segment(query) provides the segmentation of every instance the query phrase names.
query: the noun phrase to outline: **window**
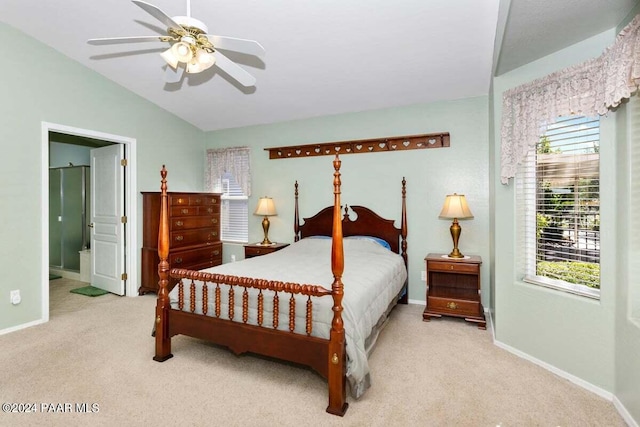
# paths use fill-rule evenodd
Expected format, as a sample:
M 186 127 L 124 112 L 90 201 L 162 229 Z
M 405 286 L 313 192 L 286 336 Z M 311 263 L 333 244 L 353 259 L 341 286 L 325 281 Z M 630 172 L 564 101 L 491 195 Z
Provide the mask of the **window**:
M 555 123 L 549 125 L 535 148 L 530 151 L 525 160 L 519 167 L 517 176 L 518 236 L 525 281 L 571 292 L 599 299 L 600 289 L 599 136 L 599 118 L 571 116 L 558 118 Z
M 250 185 L 251 181 L 249 148 L 245 147 L 236 148 L 214 149 L 207 151 L 207 167 L 205 187 L 207 191 L 221 193 L 221 239 L 226 242 L 248 243 L 248 198 L 250 194 Z

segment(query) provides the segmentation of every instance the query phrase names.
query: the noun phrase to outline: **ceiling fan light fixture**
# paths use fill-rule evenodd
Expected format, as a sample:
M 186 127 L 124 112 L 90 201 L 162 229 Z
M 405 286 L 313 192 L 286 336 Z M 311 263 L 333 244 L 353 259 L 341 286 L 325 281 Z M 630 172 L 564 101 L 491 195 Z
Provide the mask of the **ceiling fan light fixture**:
M 162 58 L 166 61 L 168 65 L 175 69 L 177 68 L 179 62 L 175 55 L 173 53 L 172 48 L 170 48 L 160 54 Z
M 171 49 L 173 55 L 178 61 L 183 62 L 189 63 L 193 57 L 193 53 L 190 45 L 182 41 L 174 44 Z
M 206 69 L 210 67 L 215 63 L 215 59 L 214 55 L 210 52 L 204 49 L 198 49 L 196 53 L 196 61 L 200 64 Z

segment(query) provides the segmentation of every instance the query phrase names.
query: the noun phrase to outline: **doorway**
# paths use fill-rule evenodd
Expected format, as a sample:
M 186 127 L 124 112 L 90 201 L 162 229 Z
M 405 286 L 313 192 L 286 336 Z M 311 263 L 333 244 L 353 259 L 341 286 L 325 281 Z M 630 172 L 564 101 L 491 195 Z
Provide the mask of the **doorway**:
M 99 147 L 112 146 L 120 144 L 124 149 L 124 156 L 127 162 L 125 169 L 126 178 L 118 188 L 124 195 L 124 216 L 133 220 L 127 222 L 127 230 L 126 235 L 121 244 L 124 255 L 124 272 L 126 272 L 125 287 L 125 296 L 137 296 L 137 262 L 134 250 L 137 246 L 137 233 L 136 220 L 137 216 L 136 183 L 136 176 L 135 139 L 57 124 L 42 122 L 42 231 L 42 305 L 43 321 L 49 321 L 49 266 L 50 256 L 49 237 L 50 233 L 49 216 L 49 189 L 50 141 L 69 146 L 78 145 L 95 148 Z

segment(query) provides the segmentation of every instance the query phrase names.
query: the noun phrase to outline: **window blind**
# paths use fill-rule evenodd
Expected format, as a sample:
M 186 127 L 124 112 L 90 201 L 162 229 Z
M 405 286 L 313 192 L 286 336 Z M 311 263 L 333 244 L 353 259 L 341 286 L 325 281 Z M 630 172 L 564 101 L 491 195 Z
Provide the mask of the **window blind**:
M 593 118 L 572 116 L 559 118 L 549 126 L 535 148 L 531 150 L 518 169 L 516 185 L 519 245 L 522 255 L 521 267 L 526 280 L 595 297 L 599 296 L 600 279 L 599 270 L 600 251 L 599 176 L 599 118 Z
M 249 148 L 241 147 L 226 149 L 208 150 L 208 173 L 205 184 L 208 191 L 221 193 L 221 239 L 226 242 L 248 243 L 248 191 L 250 187 L 250 163 Z M 246 186 L 247 190 L 242 186 Z

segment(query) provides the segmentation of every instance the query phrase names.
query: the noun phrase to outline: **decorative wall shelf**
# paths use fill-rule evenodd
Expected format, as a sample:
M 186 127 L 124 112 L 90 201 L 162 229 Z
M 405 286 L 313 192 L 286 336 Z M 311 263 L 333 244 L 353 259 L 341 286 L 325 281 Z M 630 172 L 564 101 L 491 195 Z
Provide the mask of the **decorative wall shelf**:
M 450 136 L 448 132 L 439 133 L 391 137 L 360 140 L 345 141 L 270 148 L 265 148 L 269 153 L 269 158 L 274 159 L 308 157 L 341 154 L 353 154 L 375 152 L 384 152 L 450 147 Z

